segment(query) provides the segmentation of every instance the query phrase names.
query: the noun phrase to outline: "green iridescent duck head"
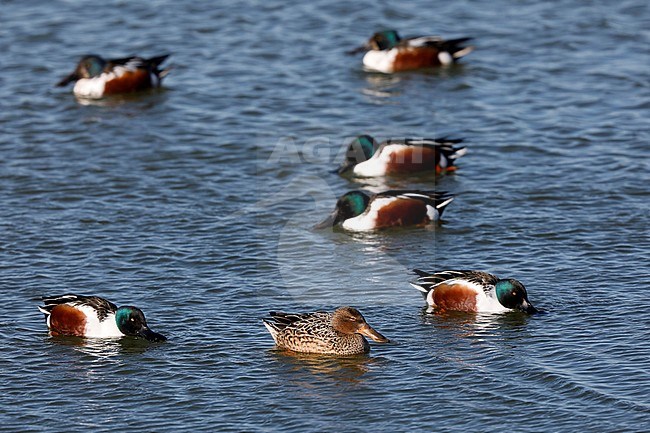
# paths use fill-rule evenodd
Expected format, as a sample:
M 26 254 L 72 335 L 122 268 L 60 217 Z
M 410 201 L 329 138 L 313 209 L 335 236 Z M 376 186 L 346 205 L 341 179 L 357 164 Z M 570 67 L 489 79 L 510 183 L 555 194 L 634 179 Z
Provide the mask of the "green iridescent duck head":
M 85 55 L 79 62 L 75 70 L 70 74 L 57 83 L 57 86 L 61 87 L 83 78 L 92 78 L 101 75 L 106 67 L 107 63 L 102 57 L 95 55 Z
M 515 279 L 504 279 L 498 281 L 495 286 L 496 290 L 497 299 L 504 307 L 521 311 L 528 313 L 534 313 L 539 311 L 529 302 L 526 290 L 522 283 Z
M 373 35 L 368 42 L 369 49 L 376 50 L 385 50 L 393 48 L 399 44 L 401 40 L 401 38 L 396 30 L 387 30 L 378 32 Z
M 116 311 L 115 318 L 116 324 L 120 332 L 128 336 L 135 336 L 144 338 L 150 341 L 165 341 L 166 337 L 151 330 L 148 326 L 143 312 L 139 308 L 131 306 L 122 306 Z
M 353 140 L 349 145 L 346 154 L 346 160 L 341 165 L 337 171 L 341 175 L 354 167 L 354 166 L 371 158 L 378 148 L 378 144 L 374 139 L 374 138 L 368 135 L 360 135 Z
M 375 33 L 365 44 L 348 51 L 347 54 L 351 55 L 370 50 L 385 50 L 393 48 L 399 44 L 402 40 L 396 30 L 386 30 Z
M 345 194 L 338 199 L 334 211 L 323 221 L 314 226 L 314 228 L 319 229 L 330 227 L 341 223 L 346 220 L 357 216 L 363 213 L 366 209 L 370 200 L 370 197 L 362 191 L 352 191 Z

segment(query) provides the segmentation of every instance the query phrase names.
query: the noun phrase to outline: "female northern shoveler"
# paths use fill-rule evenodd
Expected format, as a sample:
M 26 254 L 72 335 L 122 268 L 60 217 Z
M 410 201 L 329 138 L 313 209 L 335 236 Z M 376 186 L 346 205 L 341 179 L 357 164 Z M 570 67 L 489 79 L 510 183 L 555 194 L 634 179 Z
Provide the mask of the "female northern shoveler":
M 263 319 L 265 325 L 278 347 L 298 352 L 340 355 L 352 355 L 368 353 L 370 349 L 369 342 L 362 336 L 366 336 L 377 342 L 385 343 L 390 341 L 370 326 L 359 311 L 351 307 L 341 307 L 332 313 L 320 312 L 297 314 L 291 314 L 279 312 L 270 312 L 271 319 Z
M 473 38 L 468 37 L 448 40 L 435 36 L 414 37 L 403 40 L 395 30 L 388 30 L 374 34 L 365 45 L 349 52 L 351 54 L 368 50 L 363 58 L 363 65 L 370 70 L 386 73 L 390 73 L 430 67 L 447 66 L 473 51 L 474 47 L 462 45 Z
M 170 68 L 161 70 L 158 66 L 170 55 L 164 55 L 146 59 L 139 57 L 131 57 L 107 60 L 97 55 L 87 55 L 80 60 L 74 72 L 62 79 L 56 86 L 65 86 L 71 82 L 75 82 L 73 92 L 77 97 L 97 99 L 107 95 L 126 93 L 130 93 L 159 87 L 163 78 L 168 74 Z
M 370 196 L 361 191 L 353 191 L 347 193 L 338 199 L 335 209 L 329 217 L 314 227 L 318 229 L 340 224 L 345 229 L 355 231 L 365 231 L 398 226 L 423 225 L 439 220 L 446 206 L 453 200 L 453 196 L 445 192 L 390 190 Z
M 45 315 L 47 326 L 52 336 L 63 335 L 91 338 L 113 338 L 127 336 L 139 336 L 151 341 L 165 341 L 166 337 L 153 331 L 148 327 L 143 312 L 138 308 L 131 306 L 118 307 L 114 304 L 100 297 L 68 294 L 59 296 L 43 297 L 44 306 L 37 307 Z
M 439 174 L 443 172 L 456 171 L 455 160 L 466 153 L 466 147 L 454 147 L 455 144 L 461 143 L 463 139 L 448 139 L 447 137 L 430 139 L 390 139 L 379 144 L 370 135 L 361 135 L 351 142 L 348 148 L 346 160 L 338 170 L 339 175 L 351 170 L 354 175 L 368 177 L 432 170 Z
M 413 270 L 420 277 L 410 284 L 422 292 L 429 306 L 443 310 L 448 310 L 472 312 L 502 312 L 512 310 L 517 310 L 535 314 L 538 310 L 529 302 L 526 290 L 522 283 L 514 279 L 500 279 L 494 275 L 485 272 L 470 270 L 452 270 L 430 273 L 419 270 Z

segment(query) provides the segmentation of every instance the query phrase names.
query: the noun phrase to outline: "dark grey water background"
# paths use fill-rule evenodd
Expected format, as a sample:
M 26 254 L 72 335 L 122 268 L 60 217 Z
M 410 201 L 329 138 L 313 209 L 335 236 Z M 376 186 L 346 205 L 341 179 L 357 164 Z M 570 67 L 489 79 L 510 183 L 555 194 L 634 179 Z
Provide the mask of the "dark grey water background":
M 61 1 L 0 3 L 0 430 L 5 431 L 460 431 L 650 431 L 649 177 L 650 15 L 647 1 L 467 2 L 327 1 L 294 4 L 272 1 L 257 2 L 109 1 L 94 5 Z M 363 132 L 382 137 L 449 135 L 465 137 L 469 150 L 457 174 L 439 179 L 436 187 L 459 194 L 440 228 L 395 230 L 365 236 L 309 229 L 333 207 L 336 196 L 359 185 L 331 174 L 346 138 Z M 371 324 L 395 342 L 374 347 L 369 357 L 342 360 L 293 357 L 278 353 L 259 319 L 269 310 L 327 310 L 343 303 L 358 306 Z M 421 296 L 407 284 L 412 267 L 428 269 L 455 267 L 483 269 L 522 280 L 543 315 L 425 315 Z M 36 306 L 41 295 L 67 292 L 102 295 L 117 303 L 142 306 L 153 329 L 170 336 L 169 343 L 151 345 L 135 340 L 100 342 L 49 338 Z M 54 84 L 88 51 L 108 56 L 172 54 L 173 69 L 163 92 L 84 106 Z M 343 54 L 377 30 L 391 26 L 407 34 L 474 35 L 477 48 L 460 67 L 438 72 L 384 76 L 362 72 L 359 59 Z M 367 183 L 370 189 L 432 186 L 432 177 Z

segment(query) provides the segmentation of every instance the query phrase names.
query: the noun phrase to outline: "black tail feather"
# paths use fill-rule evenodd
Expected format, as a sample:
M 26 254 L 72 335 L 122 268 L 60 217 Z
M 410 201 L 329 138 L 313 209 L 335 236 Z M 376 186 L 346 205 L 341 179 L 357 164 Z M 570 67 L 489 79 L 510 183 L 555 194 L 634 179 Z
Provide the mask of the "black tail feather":
M 171 54 L 166 54 L 158 56 L 147 59 L 147 63 L 151 64 L 154 68 L 158 68 L 158 66 L 166 60 L 170 55 Z
M 430 275 L 432 274 L 429 272 L 424 271 L 417 269 L 413 269 L 413 272 L 419 276 L 422 277 L 426 277 Z

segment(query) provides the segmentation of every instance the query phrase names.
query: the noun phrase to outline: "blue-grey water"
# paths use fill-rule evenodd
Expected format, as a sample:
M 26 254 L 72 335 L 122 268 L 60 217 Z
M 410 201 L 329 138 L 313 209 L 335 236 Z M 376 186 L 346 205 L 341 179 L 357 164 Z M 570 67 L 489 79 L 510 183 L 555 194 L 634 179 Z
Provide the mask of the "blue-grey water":
M 559 432 L 650 431 L 650 272 L 649 205 L 650 11 L 647 1 L 398 2 L 354 1 L 134 2 L 109 0 L 96 5 L 63 1 L 2 1 L 0 10 L 0 431 L 269 431 L 288 432 L 333 431 Z M 358 182 L 333 175 L 347 139 L 362 132 L 385 137 L 464 136 L 469 150 L 455 175 Z M 270 310 L 307 311 L 330 309 L 346 303 L 359 307 L 370 324 L 394 341 L 387 345 L 373 345 L 370 355 L 345 359 L 293 356 L 276 351 L 260 319 Z M 430 188 L 457 193 L 440 226 L 357 235 L 310 229 L 332 209 L 337 196 L 351 189 Z M 425 314 L 423 298 L 408 283 L 412 269 L 475 268 L 522 280 L 541 315 Z M 41 295 L 69 293 L 101 295 L 116 303 L 142 307 L 152 328 L 170 337 L 163 345 L 138 340 L 100 341 L 49 337 L 37 307 Z M 474 36 L 476 48 L 458 67 L 435 72 L 387 76 L 363 72 L 359 58 L 344 54 L 381 28 L 395 28 L 408 35 Z M 172 53 L 164 91 L 83 105 L 66 89 L 52 87 L 86 52 L 112 57 Z

